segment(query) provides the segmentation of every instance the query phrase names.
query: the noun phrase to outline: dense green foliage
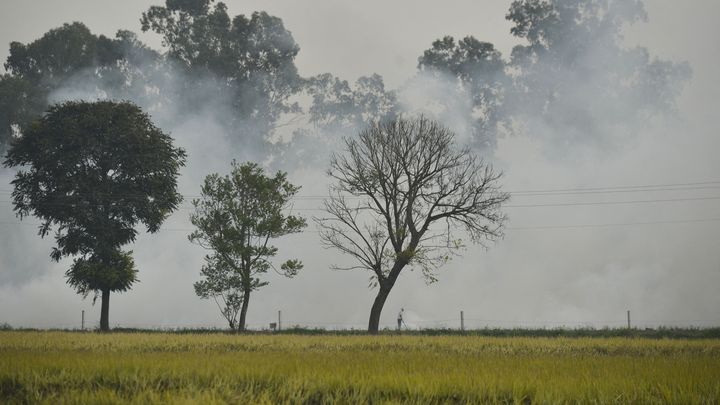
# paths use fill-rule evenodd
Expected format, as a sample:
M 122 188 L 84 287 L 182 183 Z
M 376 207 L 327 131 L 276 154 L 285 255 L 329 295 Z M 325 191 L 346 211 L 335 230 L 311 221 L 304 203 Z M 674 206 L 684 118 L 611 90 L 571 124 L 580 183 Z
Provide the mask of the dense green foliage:
M 233 160 L 231 174 L 224 176 L 213 174 L 207 176 L 201 189 L 201 198 L 192 201 L 195 209 L 190 218 L 191 223 L 198 228 L 189 235 L 189 240 L 213 252 L 205 256 L 205 264 L 201 270 L 202 280 L 195 283 L 195 291 L 201 298 L 214 298 L 231 329 L 244 330 L 247 311 L 251 292 L 269 284 L 259 277 L 272 268 L 288 277 L 294 276 L 302 267 L 301 261 L 293 259 L 284 262 L 278 271 L 269 259 L 276 255 L 278 249 L 268 243 L 273 239 L 284 235 L 300 232 L 307 224 L 303 218 L 285 213 L 299 188 L 288 181 L 286 173 L 279 172 L 273 177 L 266 176 L 263 169 L 255 163 L 239 164 Z
M 73 86 L 75 91 L 81 91 L 91 94 L 125 97 L 133 87 L 142 87 L 149 72 L 149 62 L 159 60 L 159 54 L 140 43 L 131 31 L 119 31 L 114 39 L 92 34 L 86 26 L 79 21 L 49 30 L 40 38 L 28 44 L 11 42 L 8 59 L 4 66 L 8 73 L 0 78 L 0 155 L 8 145 L 14 133 L 20 132 L 47 109 L 54 91 L 64 86 Z
M 52 106 L 40 120 L 33 122 L 11 146 L 4 164 L 19 169 L 13 181 L 13 201 L 16 213 L 21 217 L 32 215 L 43 221 L 38 233 L 44 237 L 56 226 L 55 239 L 57 244 L 50 256 L 57 261 L 64 257 L 77 257 L 67 273 L 69 283 L 81 294 L 103 292 L 102 326 L 107 329 L 106 299 L 111 291 L 126 291 L 136 279 L 136 270 L 129 253 L 119 250 L 125 245 L 134 241 L 137 235 L 136 224 L 141 223 L 152 233 L 156 232 L 167 216 L 176 209 L 182 198 L 176 189 L 179 169 L 184 163 L 186 152 L 173 146 L 171 137 L 154 126 L 149 117 L 136 106 L 128 103 L 102 102 L 70 102 Z
M 128 334 L 101 335 L 54 332 L 0 332 L 0 402 L 11 403 L 413 403 L 644 403 L 690 404 L 715 403 L 720 399 L 720 343 L 716 340 L 577 339 L 398 336 L 288 336 Z

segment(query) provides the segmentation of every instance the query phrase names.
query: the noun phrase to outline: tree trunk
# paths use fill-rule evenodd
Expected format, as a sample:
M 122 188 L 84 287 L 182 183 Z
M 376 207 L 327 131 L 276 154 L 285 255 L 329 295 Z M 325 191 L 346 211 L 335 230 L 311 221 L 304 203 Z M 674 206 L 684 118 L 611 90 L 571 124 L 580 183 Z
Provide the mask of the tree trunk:
M 368 331 L 369 334 L 378 334 L 379 328 L 379 323 L 382 310 L 386 300 L 392 288 L 392 284 L 381 285 L 372 307 L 369 320 Z
M 245 331 L 246 316 L 249 302 L 250 294 L 250 290 L 246 290 L 243 295 L 243 301 L 241 310 L 240 317 L 238 324 L 238 330 L 241 331 Z
M 109 325 L 109 308 L 110 290 L 106 289 L 102 290 L 101 303 L 101 307 L 100 330 L 103 332 L 107 332 L 110 330 Z
M 395 262 L 391 270 L 386 278 L 379 280 L 380 288 L 371 309 L 368 330 L 368 334 L 378 334 L 380 317 L 386 300 L 398 277 L 403 268 L 408 264 L 408 260 L 403 258 L 398 258 Z M 417 242 L 410 245 L 409 249 L 415 249 Z

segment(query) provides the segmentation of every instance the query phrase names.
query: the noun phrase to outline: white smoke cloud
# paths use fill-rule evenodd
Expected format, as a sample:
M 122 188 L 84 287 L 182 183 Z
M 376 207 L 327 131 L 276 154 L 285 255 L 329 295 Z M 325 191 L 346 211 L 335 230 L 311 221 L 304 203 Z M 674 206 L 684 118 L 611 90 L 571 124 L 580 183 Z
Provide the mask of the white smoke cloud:
M 716 325 L 720 299 L 715 290 L 720 283 L 719 222 L 661 223 L 657 222 L 720 218 L 717 199 L 613 205 L 507 208 L 510 219 L 505 238 L 486 250 L 472 247 L 439 272 L 439 282 L 426 287 L 421 274 L 403 273 L 386 303 L 380 326 L 394 328 L 398 309 L 405 307 L 408 327 L 459 327 L 459 310 L 464 310 L 467 327 L 500 326 L 623 326 L 626 310 L 631 310 L 634 324 Z M 594 117 L 615 145 L 563 142 L 565 135 L 538 122 L 524 129 L 528 132 L 500 138 L 492 160 L 505 174 L 504 182 L 509 191 L 718 181 L 720 141 L 713 122 L 720 105 L 715 96 L 720 90 L 714 76 L 720 54 L 708 43 L 718 36 L 716 25 L 684 21 L 683 30 L 702 30 L 703 37 L 688 35 L 684 40 L 707 45 L 703 53 L 687 42 L 677 42 L 676 60 L 689 59 L 694 75 L 679 101 L 679 118 L 657 117 L 628 134 L 625 129 L 612 133 L 612 105 L 601 106 Z M 111 295 L 110 325 L 148 327 L 203 326 L 226 327 L 213 303 L 196 298 L 191 284 L 198 279 L 204 250 L 187 242 L 189 206 L 187 200 L 155 235 L 142 234 L 132 246 L 141 281 L 128 293 Z M 304 234 L 280 239 L 278 261 L 295 256 L 304 261 L 305 268 L 294 280 L 268 274 L 269 285 L 251 296 L 248 325 L 258 329 L 277 319 L 277 310 L 283 310 L 283 327 L 296 324 L 334 328 L 364 328 L 375 291 L 366 288 L 370 273 L 330 271 L 328 265 L 349 260 L 322 247 L 312 223 Z M 62 277 L 69 263 L 49 261 L 52 238 L 39 239 L 31 217 L 18 225 L 7 202 L 0 205 L 0 321 L 16 326 L 55 327 L 79 326 L 80 310 L 86 310 L 86 325 L 96 325 L 100 309 L 74 293 Z M 162 129 L 169 132 L 189 154 L 178 185 L 182 194 L 197 195 L 204 176 L 212 172 L 227 173 L 231 159 L 266 161 L 267 151 L 232 141 L 223 120 L 230 119 L 224 100 L 206 96 L 207 106 L 188 115 L 168 104 L 144 105 Z M 404 77 L 413 77 L 400 88 L 399 100 L 404 112 L 434 114 L 466 141 L 471 123 L 467 122 L 469 99 L 448 81 L 405 71 Z M 348 131 L 327 142 L 319 138 L 292 146 L 305 151 L 306 161 L 281 155 L 271 165 L 288 170 L 291 181 L 302 186 L 301 196 L 326 196 L 328 183 L 325 173 L 328 155 L 340 145 L 336 143 Z M 508 205 L 673 199 L 717 196 L 717 188 L 631 193 L 540 196 L 515 196 Z M 76 82 L 52 94 L 52 101 L 110 96 Z M 653 50 L 669 36 L 649 4 L 649 49 Z M 308 198 L 297 200 L 295 207 L 306 219 L 319 213 L 320 199 Z M 414 60 L 430 42 L 424 41 L 405 48 L 414 50 L 401 58 Z M 520 229 L 530 227 L 594 225 L 625 224 L 599 227 Z M 4 191 L 10 190 L 11 171 L 0 171 Z M 586 98 L 587 83 L 568 84 Z M 384 74 L 385 62 L 380 61 L 376 70 Z M 293 16 L 280 14 L 291 27 Z M 437 100 L 452 101 L 448 110 Z M 500 40 L 510 42 L 504 31 Z M 299 42 L 305 49 L 314 44 Z M 11 200 L 6 191 L 1 200 Z M 396 78 L 399 72 L 388 66 Z

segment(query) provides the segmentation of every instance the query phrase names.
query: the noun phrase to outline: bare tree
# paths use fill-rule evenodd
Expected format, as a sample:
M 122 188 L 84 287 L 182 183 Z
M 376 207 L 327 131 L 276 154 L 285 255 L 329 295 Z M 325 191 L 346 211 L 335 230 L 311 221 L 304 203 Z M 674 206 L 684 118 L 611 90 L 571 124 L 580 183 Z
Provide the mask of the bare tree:
M 370 313 L 368 333 L 377 333 L 382 308 L 401 271 L 407 267 L 420 269 L 429 284 L 436 281 L 436 271 L 463 247 L 462 239 L 456 239 L 456 228 L 463 227 L 472 241 L 481 244 L 501 237 L 505 217 L 499 207 L 509 199 L 509 194 L 501 192 L 498 180 L 502 176 L 474 155 L 469 148 L 457 148 L 454 142 L 454 133 L 433 121 L 422 117 L 411 120 L 399 119 L 370 125 L 355 138 L 345 139 L 345 153 L 333 156 L 328 174 L 337 182 L 331 187 L 331 196 L 323 203 L 329 216 L 315 219 L 319 227 L 321 239 L 326 247 L 333 248 L 352 257 L 356 263 L 349 266 L 332 266 L 339 270 L 363 269 L 371 272 L 371 287 L 380 286 Z

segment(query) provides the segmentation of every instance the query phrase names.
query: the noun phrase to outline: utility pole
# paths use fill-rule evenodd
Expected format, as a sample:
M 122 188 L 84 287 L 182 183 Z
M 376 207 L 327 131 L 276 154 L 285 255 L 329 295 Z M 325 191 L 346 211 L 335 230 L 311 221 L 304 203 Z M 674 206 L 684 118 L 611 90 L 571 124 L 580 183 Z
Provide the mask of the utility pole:
M 464 313 L 461 309 L 460 313 L 460 317 L 461 331 L 463 331 L 465 330 L 464 321 Z
M 86 311 L 82 310 L 81 315 L 81 330 L 85 331 L 83 330 L 85 329 L 84 326 L 84 312 Z
M 627 310 L 627 326 L 629 330 L 631 327 L 631 323 L 630 310 Z
M 278 310 L 278 326 L 277 328 L 279 332 L 281 329 L 281 310 Z

